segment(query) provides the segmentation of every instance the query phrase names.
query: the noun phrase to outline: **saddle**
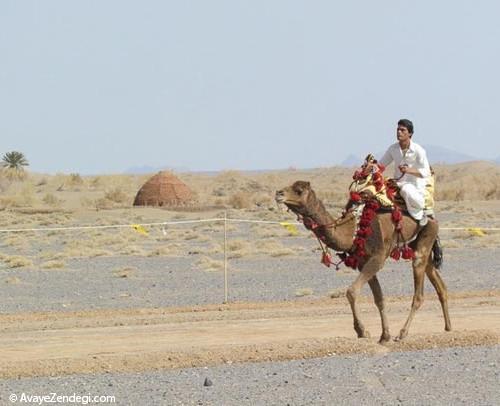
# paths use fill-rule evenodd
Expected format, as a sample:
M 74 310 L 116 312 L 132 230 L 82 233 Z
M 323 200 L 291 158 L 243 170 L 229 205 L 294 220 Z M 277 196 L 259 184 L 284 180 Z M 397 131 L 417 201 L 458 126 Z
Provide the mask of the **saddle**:
M 397 184 L 397 180 L 392 178 L 385 178 L 383 174 L 385 167 L 376 161 L 371 153 L 365 159 L 364 164 L 353 174 L 353 181 L 349 188 L 351 198 L 350 201 L 357 202 L 365 202 L 373 199 L 378 202 L 382 211 L 391 209 L 397 207 L 404 212 L 407 212 L 406 204 L 400 193 L 400 189 Z M 427 179 L 425 194 L 425 203 L 424 212 L 431 217 L 434 213 L 434 174 Z

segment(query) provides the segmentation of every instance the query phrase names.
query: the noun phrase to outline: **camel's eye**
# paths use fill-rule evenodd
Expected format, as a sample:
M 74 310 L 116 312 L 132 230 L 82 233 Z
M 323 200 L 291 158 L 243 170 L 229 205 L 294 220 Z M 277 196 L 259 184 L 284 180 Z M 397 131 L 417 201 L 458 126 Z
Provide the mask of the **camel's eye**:
M 303 192 L 301 189 L 297 189 L 296 191 L 297 195 L 301 196 Z

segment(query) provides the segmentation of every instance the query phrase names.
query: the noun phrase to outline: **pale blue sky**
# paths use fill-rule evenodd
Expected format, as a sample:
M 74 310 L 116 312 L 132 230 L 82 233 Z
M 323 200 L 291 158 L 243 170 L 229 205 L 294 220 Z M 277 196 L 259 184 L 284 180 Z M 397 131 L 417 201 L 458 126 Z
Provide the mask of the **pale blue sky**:
M 0 0 L 0 153 L 16 149 L 26 154 L 35 172 L 113 173 L 139 165 L 181 167 L 193 170 L 246 169 L 331 166 L 342 161 L 350 152 L 361 155 L 383 150 L 394 141 L 396 121 L 404 116 L 413 120 L 416 127 L 415 142 L 438 145 L 486 159 L 500 156 L 500 23 L 500 1 L 372 1 L 296 1 L 288 0 L 166 1 L 80 0 L 42 1 Z

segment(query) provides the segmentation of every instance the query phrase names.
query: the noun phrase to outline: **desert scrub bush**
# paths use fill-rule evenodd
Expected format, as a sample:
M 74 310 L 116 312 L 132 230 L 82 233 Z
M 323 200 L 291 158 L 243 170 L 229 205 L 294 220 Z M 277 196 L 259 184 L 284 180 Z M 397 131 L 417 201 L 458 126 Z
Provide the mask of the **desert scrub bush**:
M 7 255 L 2 255 L 0 259 L 6 264 L 8 268 L 33 267 L 33 262 L 28 258 L 21 256 L 15 255 L 11 256 Z
M 250 244 L 243 240 L 229 240 L 227 243 L 228 259 L 240 258 L 252 254 L 252 250 Z
M 184 240 L 194 240 L 199 238 L 199 235 L 197 233 L 190 231 L 185 231 L 183 237 Z
M 72 173 L 68 175 L 66 183 L 69 187 L 76 191 L 80 191 L 80 187 L 84 185 L 84 181 L 80 174 L 76 173 Z
M 295 296 L 298 297 L 308 296 L 313 294 L 313 290 L 310 288 L 299 288 L 301 289 L 297 289 L 295 293 Z
M 274 240 L 259 240 L 255 245 L 257 249 L 257 253 L 265 255 L 269 255 L 272 257 L 278 257 L 291 255 L 295 255 L 296 251 L 294 249 L 283 246 L 281 243 Z
M 61 269 L 65 267 L 66 265 L 63 261 L 57 260 L 50 260 L 52 261 L 48 261 L 41 264 L 41 268 L 46 269 Z
M 64 200 L 57 198 L 54 194 L 50 193 L 46 193 L 42 199 L 42 202 L 47 205 L 51 207 L 60 207 L 64 202 Z
M 65 256 L 64 253 L 60 252 L 48 251 L 44 251 L 46 252 L 42 252 L 39 256 L 40 259 L 44 261 L 56 261 L 61 260 L 66 257 Z
M 111 256 L 112 254 L 111 252 L 103 249 L 95 249 L 83 246 L 79 247 L 67 247 L 63 250 L 63 254 L 67 257 L 74 258 L 90 258 L 104 256 Z
M 345 298 L 346 294 L 347 288 L 338 288 L 328 292 L 328 296 L 331 298 Z
M 135 246 L 134 245 L 130 246 L 127 245 L 127 246 L 119 248 L 117 252 L 121 255 L 142 256 L 147 256 L 147 252 L 143 249 L 141 247 Z
M 11 195 L 0 197 L 0 206 L 9 207 L 29 207 L 34 205 L 36 201 L 34 187 L 31 183 L 25 183 L 19 191 L 13 191 L 15 194 Z
M 224 265 L 223 261 L 217 260 L 211 259 L 213 258 L 202 256 L 195 264 L 198 266 L 208 271 L 215 271 L 224 269 Z
M 253 203 L 251 198 L 251 194 L 247 192 L 236 192 L 229 197 L 228 202 L 229 206 L 236 209 L 247 209 L 253 206 Z
M 123 268 L 118 268 L 113 270 L 112 273 L 114 277 L 121 278 L 129 278 L 134 276 L 137 272 L 137 268 L 133 267 L 125 267 Z
M 148 256 L 180 256 L 182 251 L 182 246 L 178 244 L 169 244 L 169 245 L 157 247 L 150 252 Z
M 89 183 L 89 188 L 93 190 L 96 190 L 100 188 L 102 184 L 102 181 L 100 177 L 99 176 L 95 176 L 95 177 L 90 178 Z
M 85 196 L 84 196 L 80 198 L 80 207 L 83 208 L 87 209 L 92 208 L 97 208 L 96 201 L 96 200 L 90 198 Z
M 17 285 L 21 283 L 22 283 L 21 279 L 17 277 L 8 277 L 4 279 L 4 282 L 7 284 L 13 285 Z
M 112 189 L 105 192 L 104 198 L 116 204 L 125 204 L 130 205 L 131 201 L 131 199 L 127 193 L 123 191 L 120 187 L 116 187 Z

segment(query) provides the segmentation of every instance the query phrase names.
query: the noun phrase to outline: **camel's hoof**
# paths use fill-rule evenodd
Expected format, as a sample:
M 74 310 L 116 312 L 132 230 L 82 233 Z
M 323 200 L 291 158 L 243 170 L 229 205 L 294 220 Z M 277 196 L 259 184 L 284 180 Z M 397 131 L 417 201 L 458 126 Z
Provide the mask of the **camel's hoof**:
M 398 342 L 399 341 L 403 340 L 407 335 L 409 333 L 405 332 L 407 331 L 401 330 L 400 334 L 396 337 L 395 337 L 394 341 Z
M 358 338 L 371 338 L 371 336 L 369 332 L 365 330 L 365 331 L 358 333 Z
M 382 345 L 387 344 L 389 341 L 390 343 L 391 338 L 390 334 L 383 334 L 380 338 L 378 343 Z

